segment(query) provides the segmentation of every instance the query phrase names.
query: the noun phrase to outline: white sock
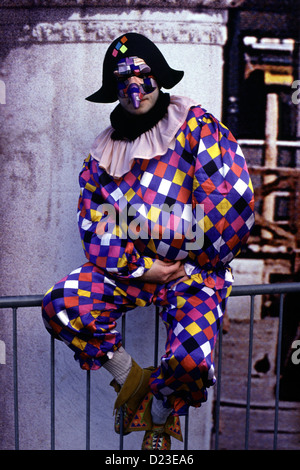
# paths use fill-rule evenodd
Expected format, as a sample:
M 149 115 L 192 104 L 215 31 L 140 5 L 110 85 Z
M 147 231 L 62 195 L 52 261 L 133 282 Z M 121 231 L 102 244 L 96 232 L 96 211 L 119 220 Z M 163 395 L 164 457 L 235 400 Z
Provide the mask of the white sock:
M 127 377 L 131 369 L 132 364 L 132 360 L 131 356 L 127 353 L 123 347 L 121 346 L 118 350 L 114 352 L 112 357 L 107 360 L 103 367 L 111 373 L 117 382 L 121 387 L 125 382 Z
M 153 423 L 158 424 L 164 424 L 166 421 L 172 410 L 171 408 L 164 408 L 162 400 L 157 399 L 154 395 L 152 402 L 151 411 L 151 412 Z

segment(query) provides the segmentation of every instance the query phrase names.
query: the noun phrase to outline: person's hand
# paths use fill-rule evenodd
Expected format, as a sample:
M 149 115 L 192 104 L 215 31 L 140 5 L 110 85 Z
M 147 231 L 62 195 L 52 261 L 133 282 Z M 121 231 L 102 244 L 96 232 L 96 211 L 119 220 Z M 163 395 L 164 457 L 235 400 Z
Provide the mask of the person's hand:
M 178 279 L 177 279 L 175 283 L 171 285 L 171 289 L 172 288 L 176 285 L 181 282 L 184 282 L 189 279 L 189 276 L 188 276 L 184 273 L 183 277 L 181 277 Z
M 179 261 L 169 261 L 155 260 L 151 268 L 138 279 L 151 283 L 157 283 L 162 284 L 185 277 L 187 278 L 184 268 L 183 264 Z

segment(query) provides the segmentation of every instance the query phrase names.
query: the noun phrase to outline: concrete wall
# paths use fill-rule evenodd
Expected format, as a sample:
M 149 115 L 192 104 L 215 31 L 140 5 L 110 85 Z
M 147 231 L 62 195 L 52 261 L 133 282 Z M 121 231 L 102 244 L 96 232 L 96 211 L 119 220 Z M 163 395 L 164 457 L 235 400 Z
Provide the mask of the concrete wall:
M 76 218 L 78 191 L 78 172 L 94 138 L 109 122 L 108 116 L 114 105 L 98 105 L 87 102 L 84 98 L 101 86 L 102 61 L 108 45 L 115 37 L 129 30 L 144 33 L 156 42 L 173 67 L 186 70 L 184 80 L 173 90 L 174 94 L 189 95 L 217 116 L 221 116 L 223 49 L 226 38 L 226 10 L 145 10 L 122 8 L 40 8 L 1 9 L 0 28 L 1 57 L 0 68 L 1 92 L 0 109 L 1 131 L 0 138 L 1 166 L 1 295 L 42 294 L 56 281 L 85 261 L 79 237 Z M 18 310 L 19 361 L 20 449 L 48 449 L 50 444 L 50 376 L 49 335 L 45 332 L 38 309 Z M 82 449 L 85 445 L 85 374 L 74 361 L 71 351 L 59 342 L 56 346 L 56 445 L 58 449 Z M 118 447 L 118 438 L 113 431 L 112 411 L 115 394 L 108 386 L 110 378 L 106 371 L 92 372 L 92 405 L 91 444 L 93 449 L 113 449 Z M 0 410 L 1 449 L 13 449 L 13 400 L 11 312 L 6 310 L 0 312 L 0 338 L 2 342 L 0 367 L 1 387 Z M 153 354 L 153 310 L 142 311 L 137 310 L 128 316 L 126 347 L 143 366 L 151 365 Z M 192 410 L 190 418 L 190 449 L 209 448 L 211 424 L 211 400 L 199 410 Z M 142 433 L 126 437 L 125 449 L 140 449 Z M 161 324 L 160 352 L 164 351 L 164 328 Z M 136 331 L 147 331 L 147 336 L 137 338 Z M 173 447 L 183 448 L 176 441 Z

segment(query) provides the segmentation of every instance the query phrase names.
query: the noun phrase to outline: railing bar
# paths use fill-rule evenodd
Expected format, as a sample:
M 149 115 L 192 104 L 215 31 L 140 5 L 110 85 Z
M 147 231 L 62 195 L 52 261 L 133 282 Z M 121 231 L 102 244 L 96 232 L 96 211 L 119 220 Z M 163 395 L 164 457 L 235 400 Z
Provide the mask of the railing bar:
M 156 306 L 155 323 L 155 335 L 154 354 L 154 367 L 157 367 L 158 363 L 158 350 L 159 332 L 159 307 Z
M 185 417 L 185 424 L 184 441 L 184 450 L 188 450 L 188 446 L 189 432 L 189 408 Z
M 123 450 L 123 441 L 124 443 L 123 434 L 123 409 L 121 406 L 120 411 L 120 431 L 119 446 L 119 450 Z
M 126 326 L 126 318 L 124 314 L 122 317 L 122 344 L 123 348 L 125 348 L 126 334 L 125 336 Z
M 252 364 L 253 342 L 253 335 L 254 313 L 254 302 L 255 296 L 251 294 L 250 315 L 249 341 L 248 365 L 247 390 L 246 422 L 245 431 L 245 450 L 248 450 L 249 440 L 249 433 L 250 415 L 250 411 L 251 389 L 251 378 Z
M 55 339 L 51 334 L 50 339 L 51 337 L 50 356 L 50 388 L 51 398 L 50 396 L 51 408 L 50 412 L 51 414 L 51 422 L 50 426 L 51 438 L 51 450 L 55 450 Z
M 289 282 L 285 283 L 262 284 L 240 285 L 234 285 L 231 292 L 230 296 L 238 296 L 251 295 L 274 294 L 296 292 L 300 292 L 300 282 Z M 27 307 L 39 307 L 42 303 L 43 295 L 30 295 L 26 296 L 0 296 L 0 308 Z
M 120 411 L 120 433 L 119 446 L 119 450 L 123 450 L 124 439 L 123 428 L 123 409 L 121 406 Z M 125 342 L 126 338 L 125 334 L 126 328 L 126 318 L 124 314 L 122 317 L 122 345 L 124 349 L 125 347 Z
M 257 146 L 265 145 L 266 143 L 266 141 L 262 139 L 239 139 L 238 141 L 239 145 L 248 145 L 252 146 L 259 145 Z M 276 141 L 276 145 L 279 146 L 292 147 L 296 147 L 296 148 L 300 147 L 300 142 L 298 141 Z
M 223 333 L 222 326 L 220 329 L 218 343 L 218 361 L 217 382 L 217 395 L 216 399 L 215 418 L 215 450 L 218 450 L 219 446 L 219 430 L 220 412 L 220 408 L 221 386 L 221 378 L 222 356 L 222 343 Z
M 15 441 L 15 450 L 19 450 L 19 424 L 18 401 L 18 363 L 17 340 L 17 309 L 15 306 L 13 309 L 13 371 L 14 393 L 14 419 Z
M 277 450 L 277 445 L 278 423 L 279 400 L 280 371 L 281 361 L 281 345 L 282 335 L 283 313 L 283 303 L 284 297 L 282 293 L 280 296 L 279 318 L 278 335 L 277 357 L 276 376 L 276 381 L 275 404 L 275 408 L 274 429 L 273 450 Z
M 90 370 L 87 370 L 86 381 L 86 450 L 90 450 L 90 393 L 91 379 Z
M 291 283 L 283 283 L 263 284 L 241 285 L 237 285 L 233 286 L 230 297 L 237 296 L 251 295 L 274 294 L 296 292 L 300 291 L 300 282 Z
M 30 307 L 41 306 L 44 295 L 29 295 L 27 296 L 1 296 L 0 299 L 0 308 L 9 308 Z

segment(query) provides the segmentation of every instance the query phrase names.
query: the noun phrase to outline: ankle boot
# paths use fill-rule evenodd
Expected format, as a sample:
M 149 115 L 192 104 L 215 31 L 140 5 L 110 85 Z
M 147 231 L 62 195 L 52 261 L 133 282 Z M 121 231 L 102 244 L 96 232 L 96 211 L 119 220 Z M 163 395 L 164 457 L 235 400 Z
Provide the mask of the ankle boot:
M 140 404 L 127 429 L 129 432 L 134 431 L 146 431 L 143 439 L 142 450 L 169 450 L 171 447 L 171 436 L 183 442 L 179 416 L 170 415 L 164 424 L 157 425 L 152 422 L 151 409 L 153 395 L 151 391 L 149 391 Z
M 141 450 L 171 450 L 171 436 L 175 438 L 180 441 L 183 441 L 182 435 L 181 431 L 180 420 L 178 416 L 170 415 L 164 424 L 159 424 L 151 423 L 151 427 L 146 430 L 143 440 L 142 446 Z M 151 415 L 147 417 L 143 417 L 146 422 L 151 421 Z M 152 414 L 151 413 L 151 406 L 148 406 L 148 413 Z M 153 397 L 152 393 L 150 397 Z
M 143 369 L 132 359 L 132 366 L 128 376 L 122 387 L 114 380 L 110 383 L 118 394 L 117 398 L 114 405 L 115 421 L 114 427 L 116 433 L 120 433 L 120 424 L 121 408 L 123 412 L 123 435 L 129 434 L 134 429 L 130 429 L 131 423 L 137 411 L 143 400 L 149 391 L 149 380 L 154 367 Z

